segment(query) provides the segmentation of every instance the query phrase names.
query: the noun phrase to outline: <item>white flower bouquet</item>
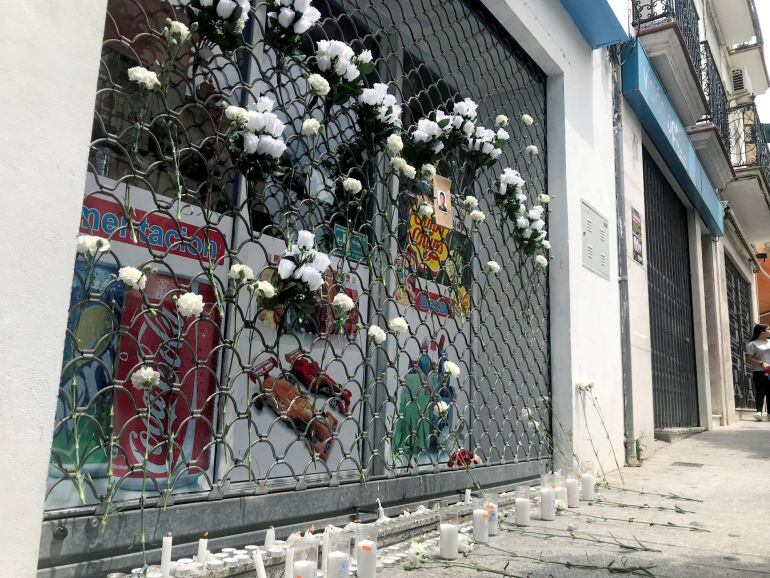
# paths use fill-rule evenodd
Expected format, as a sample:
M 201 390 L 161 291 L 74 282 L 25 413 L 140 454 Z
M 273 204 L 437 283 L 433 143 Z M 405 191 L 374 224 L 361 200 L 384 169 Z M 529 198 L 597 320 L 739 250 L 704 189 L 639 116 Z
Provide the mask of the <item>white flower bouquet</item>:
M 312 92 L 327 99 L 330 104 L 344 104 L 352 98 L 356 99 L 363 94 L 363 77 L 374 70 L 371 51 L 366 50 L 357 55 L 349 45 L 341 41 L 333 40 L 322 40 L 317 43 L 316 52 L 307 60 L 308 68 L 311 73 L 308 79 Z M 326 85 L 320 81 L 326 80 Z
M 524 180 L 516 170 L 507 167 L 500 176 L 497 202 L 514 225 L 513 237 L 518 246 L 528 255 L 537 255 L 550 248 L 550 243 L 546 240 L 547 232 L 545 228 L 545 215 L 547 211 L 546 207 L 550 199 L 547 195 L 539 195 L 540 204 L 527 207 L 528 196 L 523 192 Z
M 196 27 L 201 39 L 217 45 L 223 50 L 232 51 L 243 44 L 243 38 L 242 34 L 249 16 L 250 0 L 183 0 L 191 25 L 191 30 Z
M 265 307 L 275 309 L 280 315 L 284 326 L 290 326 L 295 317 L 299 320 L 314 313 L 318 292 L 324 283 L 324 274 L 330 264 L 329 256 L 315 249 L 315 237 L 312 232 L 303 230 L 298 232 L 297 241 L 283 252 L 271 282 L 275 292 L 269 297 L 265 293 L 262 303 Z
M 321 16 L 320 12 L 311 4 L 310 0 L 267 0 L 267 14 L 266 39 L 270 45 L 280 52 L 287 54 L 291 54 L 297 51 L 302 43 L 305 33 L 317 23 Z
M 286 144 L 282 137 L 285 125 L 273 111 L 275 103 L 272 99 L 262 96 L 251 111 L 235 106 L 225 107 L 225 116 L 232 122 L 225 137 L 235 165 L 248 179 L 256 181 L 263 180 L 269 176 L 283 174 L 284 168 L 281 159 L 286 149 Z
M 356 111 L 358 115 L 359 124 L 364 135 L 379 147 L 388 142 L 388 138 L 400 131 L 402 124 L 401 118 L 402 107 L 396 104 L 396 97 L 388 92 L 388 84 L 375 83 L 372 88 L 364 88 L 356 103 Z M 388 148 L 397 153 L 401 150 L 392 138 Z

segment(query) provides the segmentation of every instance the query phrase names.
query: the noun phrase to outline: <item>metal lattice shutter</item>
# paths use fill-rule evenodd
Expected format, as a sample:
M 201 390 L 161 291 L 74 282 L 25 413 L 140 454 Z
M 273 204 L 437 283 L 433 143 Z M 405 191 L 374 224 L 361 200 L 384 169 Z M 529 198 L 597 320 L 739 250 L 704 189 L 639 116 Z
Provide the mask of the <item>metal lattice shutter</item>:
M 743 277 L 737 267 L 730 259 L 726 257 L 725 266 L 728 300 L 728 308 L 730 332 L 730 340 L 735 403 L 736 408 L 754 408 L 755 402 L 755 397 L 750 375 L 751 370 L 746 363 L 744 355 L 746 345 L 751 339 L 752 326 L 751 321 L 751 302 L 750 285 Z
M 649 153 L 645 149 L 643 162 L 646 217 L 647 221 L 648 281 L 652 357 L 654 423 L 656 428 L 697 426 L 699 421 L 694 343 L 693 314 L 688 239 L 687 210 Z

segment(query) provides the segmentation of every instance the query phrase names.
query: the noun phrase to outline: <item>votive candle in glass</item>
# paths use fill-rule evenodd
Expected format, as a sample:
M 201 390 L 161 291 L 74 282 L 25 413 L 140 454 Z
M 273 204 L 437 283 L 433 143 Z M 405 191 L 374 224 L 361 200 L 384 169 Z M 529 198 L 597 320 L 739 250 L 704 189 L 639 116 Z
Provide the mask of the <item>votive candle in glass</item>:
M 588 461 L 581 463 L 581 484 L 582 500 L 587 501 L 595 500 L 595 477 L 593 469 L 593 463 Z
M 551 521 L 555 520 L 556 507 L 555 478 L 553 474 L 546 474 L 541 477 L 541 493 L 540 514 L 541 520 L 547 521 Z
M 485 506 L 489 515 L 488 523 L 489 527 L 489 536 L 496 536 L 499 531 L 499 520 L 498 515 L 499 495 L 496 493 L 487 493 L 485 499 Z
M 457 511 L 449 508 L 444 508 L 439 511 L 440 518 L 439 527 L 440 536 L 439 551 L 441 558 L 447 560 L 454 560 L 458 558 L 459 552 L 459 520 Z
M 579 472 L 577 468 L 569 468 L 566 472 L 565 484 L 567 492 L 567 506 L 570 508 L 579 508 L 580 488 Z
M 328 533 L 329 551 L 326 564 L 327 568 L 325 575 L 328 578 L 348 578 L 350 571 L 350 552 L 351 534 L 347 532 Z
M 517 526 L 528 526 L 530 523 L 531 489 L 527 486 L 518 486 L 515 492 L 515 504 L 514 521 Z
M 356 552 L 357 574 L 358 578 L 375 578 L 376 574 L 377 558 L 377 536 L 378 532 L 376 524 L 359 524 L 356 529 Z
M 292 578 L 316 578 L 318 567 L 318 546 L 315 538 L 309 536 L 300 538 L 293 542 L 292 547 L 294 551 L 293 568 Z
M 481 543 L 488 543 L 489 539 L 489 513 L 486 507 L 486 502 L 483 498 L 474 499 L 473 518 L 473 536 L 475 541 Z

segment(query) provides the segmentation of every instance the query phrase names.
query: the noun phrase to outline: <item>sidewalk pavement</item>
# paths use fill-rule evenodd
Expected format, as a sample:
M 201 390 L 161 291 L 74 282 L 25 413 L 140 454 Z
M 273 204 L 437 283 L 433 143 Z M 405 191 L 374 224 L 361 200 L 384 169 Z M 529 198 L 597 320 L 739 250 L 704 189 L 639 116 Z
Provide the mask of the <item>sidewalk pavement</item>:
M 599 489 L 604 501 L 591 504 L 582 501 L 580 509 L 563 512 L 553 523 L 533 519 L 531 526 L 519 529 L 512 525 L 491 540 L 489 546 L 476 545 L 472 554 L 449 565 L 432 560 L 424 567 L 408 571 L 401 565 L 378 572 L 379 578 L 406 578 L 447 576 L 501 576 L 498 572 L 476 570 L 473 566 L 492 568 L 523 577 L 600 576 L 629 573 L 661 577 L 719 577 L 770 576 L 770 518 L 770 423 L 743 422 L 735 425 L 700 434 L 661 448 L 639 468 L 625 468 L 608 476 L 611 487 Z M 703 501 L 692 501 L 639 494 L 627 490 L 667 493 Z M 512 512 L 504 508 L 503 513 L 512 520 Z M 568 524 L 575 524 L 578 528 L 570 533 Z M 539 513 L 539 508 L 533 508 L 533 516 Z

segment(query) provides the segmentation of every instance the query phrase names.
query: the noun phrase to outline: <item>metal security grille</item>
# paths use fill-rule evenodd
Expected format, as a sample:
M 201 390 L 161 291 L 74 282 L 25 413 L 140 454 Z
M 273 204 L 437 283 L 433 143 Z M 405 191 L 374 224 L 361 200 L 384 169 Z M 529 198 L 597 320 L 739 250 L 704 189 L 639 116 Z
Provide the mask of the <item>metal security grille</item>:
M 735 264 L 727 257 L 725 264 L 730 332 L 730 338 L 735 404 L 736 408 L 753 408 L 755 404 L 755 398 L 750 374 L 751 370 L 745 362 L 744 354 L 747 343 L 751 340 L 752 325 L 751 320 L 751 304 L 750 285 L 743 277 Z
M 512 243 L 513 224 L 495 203 L 498 174 L 508 165 L 521 171 L 530 203 L 546 190 L 545 75 L 476 1 L 448 0 L 387 2 L 313 0 L 323 19 L 304 36 L 297 55 L 278 54 L 264 39 L 266 4 L 252 5 L 241 46 L 230 51 L 196 40 L 170 57 L 164 26 L 166 19 L 186 21 L 185 2 L 109 0 L 80 233 L 108 239 L 111 247 L 93 259 L 79 257 L 75 268 L 48 485 L 40 567 L 46 569 L 89 562 L 89 572 L 136 566 L 143 548 L 156 548 L 165 529 L 174 529 L 176 543 L 192 542 L 204 529 L 213 537 L 236 533 L 248 537 L 279 521 L 298 523 L 372 507 L 378 497 L 386 504 L 454 493 L 471 485 L 467 473 L 447 463 L 451 455 L 465 448 L 482 458 L 473 470 L 477 482 L 490 486 L 536 475 L 551 456 L 548 275 Z M 386 153 L 371 151 L 359 140 L 356 113 L 347 106 L 320 106 L 308 92 L 302 61 L 320 39 L 344 40 L 357 51 L 372 50 L 374 69 L 364 83 L 384 82 L 402 105 L 404 130 L 435 110 L 470 97 L 479 104 L 478 122 L 493 126 L 497 114 L 511 117 L 510 138 L 497 165 L 473 178 L 455 170 L 450 156 L 437 165 L 438 173 L 451 179 L 452 229 L 438 227 L 416 211 L 431 185 L 395 178 Z M 247 293 L 231 298 L 238 284 L 227 277 L 231 264 L 246 263 L 260 279 L 270 279 L 280 255 L 301 229 L 313 231 L 318 248 L 332 259 L 318 303 L 296 320 L 288 310 L 260 308 Z M 225 104 L 253 105 L 264 94 L 274 100 L 285 130 L 287 172 L 264 179 L 246 179 L 224 145 Z M 128 70 L 137 65 L 159 69 L 165 92 L 149 94 L 128 80 Z M 204 314 L 195 321 L 179 317 L 174 300 L 189 290 L 203 297 Z M 385 327 L 399 314 L 410 323 L 407 334 L 390 333 L 380 347 L 367 338 L 367 326 Z M 143 291 L 130 290 L 115 277 L 123 266 L 152 267 Z M 344 158 L 364 187 L 360 197 L 352 199 L 335 180 Z M 148 363 L 160 369 L 160 383 L 152 390 L 131 386 L 138 367 Z M 472 227 L 462 199 L 475 195 L 487 220 Z M 330 305 L 335 295 L 343 292 L 353 299 L 356 307 L 342 320 Z M 302 122 L 312 115 L 323 124 L 317 137 L 301 135 Z M 503 266 L 497 275 L 484 269 L 490 259 Z M 449 360 L 460 367 L 459 378 L 446 373 Z M 534 124 L 517 121 L 522 114 L 532 115 Z M 534 144 L 540 154 L 524 154 Z
M 698 426 L 698 410 L 692 300 L 688 243 L 687 211 L 649 153 L 645 149 L 643 162 L 646 218 L 648 227 L 647 248 L 649 257 L 648 284 L 651 336 L 653 384 L 654 420 L 655 428 Z

